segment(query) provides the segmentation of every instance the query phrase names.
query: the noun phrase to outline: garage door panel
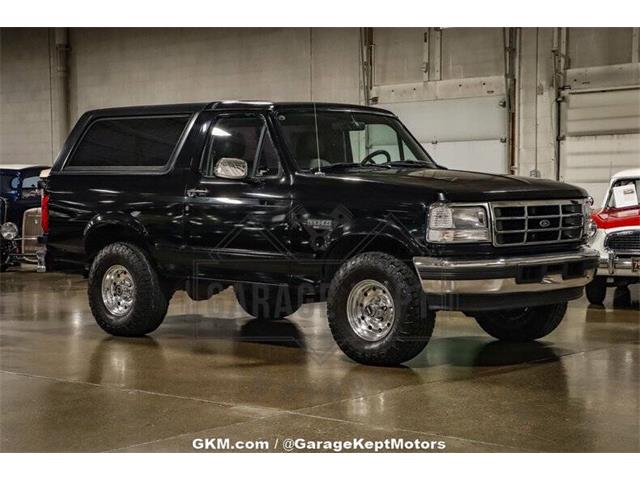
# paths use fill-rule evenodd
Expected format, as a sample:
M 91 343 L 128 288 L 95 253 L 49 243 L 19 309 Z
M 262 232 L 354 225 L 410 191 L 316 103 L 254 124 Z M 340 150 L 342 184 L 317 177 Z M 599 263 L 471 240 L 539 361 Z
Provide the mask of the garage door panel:
M 506 144 L 502 142 L 506 135 L 507 121 L 505 110 L 500 105 L 503 96 L 462 98 L 382 104 L 378 105 L 395 113 L 432 156 L 442 165 L 456 169 L 481 171 L 504 174 L 508 172 L 508 164 L 506 154 Z
M 638 168 L 640 164 L 640 134 L 618 134 L 614 135 L 600 135 L 569 137 L 561 143 L 562 173 L 562 180 L 577 184 L 588 190 L 597 202 L 601 202 L 606 191 L 611 176 L 618 171 L 631 168 Z
M 407 126 L 420 142 L 452 142 L 465 140 L 496 140 L 505 136 L 507 121 L 505 110 L 500 104 L 504 97 L 491 96 L 487 97 L 449 99 L 386 104 L 377 105 L 395 113 Z
M 638 118 L 638 106 L 634 103 L 630 103 L 625 105 L 615 105 L 604 107 L 591 107 L 572 109 L 568 112 L 569 118 L 569 122 L 592 119 L 596 119 L 600 120 L 612 118 Z
M 571 108 L 575 109 L 593 107 L 607 107 L 615 105 L 625 105 L 635 101 L 637 102 L 637 96 L 640 90 L 636 88 L 627 88 L 625 89 L 615 90 L 580 92 L 572 92 L 568 98 Z
M 638 145 L 639 134 L 629 135 L 611 135 L 578 137 L 567 139 L 564 148 L 564 163 L 566 169 L 586 170 L 599 167 L 608 169 L 612 166 L 617 167 L 627 165 L 631 168 L 636 167 L 640 161 Z
M 600 133 L 634 133 L 638 131 L 637 116 L 620 116 L 616 117 L 600 118 L 578 119 L 571 120 L 571 128 L 568 133 L 575 135 L 592 135 Z
M 442 142 L 435 144 L 430 143 L 422 145 L 436 161 L 437 163 L 451 169 L 461 170 L 480 171 L 487 173 L 503 174 L 508 172 L 508 163 L 505 144 L 499 140 L 482 140 L 478 141 Z
M 569 92 L 565 99 L 562 111 L 562 127 L 565 137 L 560 143 L 561 180 L 580 185 L 592 195 L 597 203 L 601 202 L 606 192 L 611 175 L 619 171 L 640 166 L 640 88 L 633 87 L 619 90 L 580 92 Z
M 627 89 L 604 92 L 574 93 L 568 95 L 565 106 L 564 131 L 567 136 L 591 135 L 613 133 L 635 133 L 640 132 L 640 89 Z

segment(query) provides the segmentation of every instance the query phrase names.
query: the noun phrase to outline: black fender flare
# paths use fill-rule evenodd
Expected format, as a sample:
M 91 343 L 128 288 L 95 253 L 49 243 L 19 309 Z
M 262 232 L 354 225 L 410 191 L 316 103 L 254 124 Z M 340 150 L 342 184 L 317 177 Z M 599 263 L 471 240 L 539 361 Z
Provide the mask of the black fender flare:
M 88 222 L 83 231 L 84 245 L 85 252 L 89 258 L 96 253 L 95 248 L 91 245 L 98 244 L 102 244 L 101 240 L 107 231 L 112 231 L 116 230 L 122 232 L 122 238 L 134 241 L 141 246 L 148 249 L 152 247 L 149 234 L 146 228 L 132 216 L 121 212 L 114 212 L 112 213 L 101 213 L 96 215 Z

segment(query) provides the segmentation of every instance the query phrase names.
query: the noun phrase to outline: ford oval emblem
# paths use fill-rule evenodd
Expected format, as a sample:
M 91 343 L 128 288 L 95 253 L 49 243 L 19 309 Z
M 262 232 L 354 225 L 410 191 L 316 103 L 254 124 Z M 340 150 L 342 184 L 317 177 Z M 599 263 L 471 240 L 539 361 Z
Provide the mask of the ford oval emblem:
M 550 226 L 551 224 L 550 220 L 544 219 L 539 222 L 539 226 L 542 228 L 546 228 Z

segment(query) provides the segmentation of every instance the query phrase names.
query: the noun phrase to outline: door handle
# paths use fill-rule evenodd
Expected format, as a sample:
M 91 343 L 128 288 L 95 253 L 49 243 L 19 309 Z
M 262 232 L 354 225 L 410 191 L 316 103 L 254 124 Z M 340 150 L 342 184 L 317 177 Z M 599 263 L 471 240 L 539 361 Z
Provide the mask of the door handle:
M 209 191 L 205 189 L 188 189 L 186 192 L 187 196 L 191 198 L 206 195 Z

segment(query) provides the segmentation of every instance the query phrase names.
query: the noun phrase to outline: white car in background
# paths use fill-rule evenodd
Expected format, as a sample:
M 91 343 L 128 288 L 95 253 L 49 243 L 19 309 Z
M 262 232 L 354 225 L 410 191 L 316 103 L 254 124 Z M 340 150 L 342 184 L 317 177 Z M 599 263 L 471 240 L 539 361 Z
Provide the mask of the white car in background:
M 640 169 L 631 169 L 619 172 L 612 177 L 607 194 L 601 208 L 592 213 L 592 219 L 598 228 L 595 234 L 590 241 L 590 246 L 600 252 L 599 266 L 592 282 L 586 286 L 586 295 L 591 304 L 602 304 L 608 287 L 618 287 L 626 289 L 630 284 L 637 283 L 640 279 Z

